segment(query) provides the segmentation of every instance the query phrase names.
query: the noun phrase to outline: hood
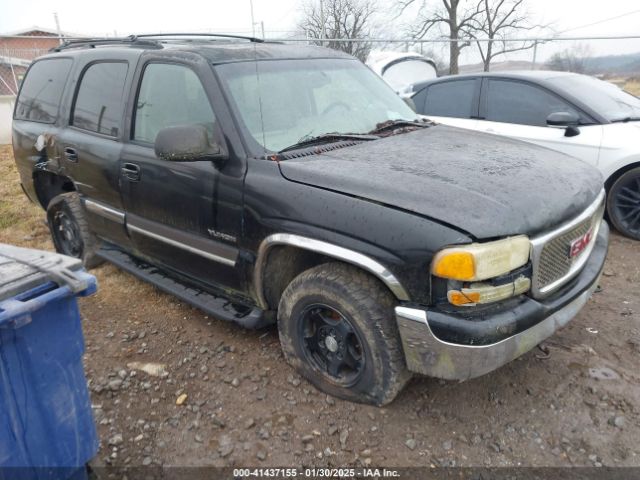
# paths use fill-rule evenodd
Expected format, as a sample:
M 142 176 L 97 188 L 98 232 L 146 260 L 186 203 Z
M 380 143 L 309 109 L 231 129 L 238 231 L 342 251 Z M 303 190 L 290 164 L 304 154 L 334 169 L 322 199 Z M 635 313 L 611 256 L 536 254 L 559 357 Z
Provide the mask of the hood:
M 596 169 L 576 159 L 557 152 L 518 141 L 451 127 L 438 125 L 426 129 L 367 142 L 325 153 L 281 161 L 280 170 L 286 179 L 381 203 L 439 221 L 480 239 L 521 234 L 533 235 L 550 229 L 579 214 L 594 201 L 603 187 L 602 177 Z

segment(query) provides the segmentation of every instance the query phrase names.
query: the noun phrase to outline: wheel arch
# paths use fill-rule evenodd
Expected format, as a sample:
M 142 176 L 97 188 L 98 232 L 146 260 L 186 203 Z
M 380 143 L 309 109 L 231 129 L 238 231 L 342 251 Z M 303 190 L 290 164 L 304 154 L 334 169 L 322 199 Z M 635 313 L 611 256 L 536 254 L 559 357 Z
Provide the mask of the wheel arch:
M 34 188 L 38 201 L 42 208 L 46 210 L 51 200 L 60 194 L 72 192 L 77 190 L 73 181 L 71 178 L 44 170 L 33 172 L 33 178 Z
M 611 174 L 608 177 L 605 181 L 605 188 L 608 193 L 610 189 L 619 178 L 627 172 L 635 168 L 640 167 L 640 158 L 636 159 L 636 160 L 624 165 L 620 167 Z
M 260 245 L 253 274 L 253 281 L 256 298 L 261 308 L 274 310 L 280 297 L 289 283 L 301 272 L 320 264 L 338 260 L 354 266 L 378 278 L 393 295 L 400 301 L 410 301 L 409 295 L 398 279 L 383 265 L 376 260 L 358 252 L 326 242 L 294 234 L 279 233 L 271 235 L 264 239 Z M 287 268 L 283 271 L 278 267 L 286 264 Z M 276 276 L 276 272 L 281 275 Z

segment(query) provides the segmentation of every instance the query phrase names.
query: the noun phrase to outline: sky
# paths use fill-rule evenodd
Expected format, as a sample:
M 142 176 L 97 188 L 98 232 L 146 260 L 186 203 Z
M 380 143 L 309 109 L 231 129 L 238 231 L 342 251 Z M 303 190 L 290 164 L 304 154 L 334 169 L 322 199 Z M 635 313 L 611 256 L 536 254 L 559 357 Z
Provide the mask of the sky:
M 0 33 L 15 31 L 35 25 L 55 29 L 54 12 L 58 15 L 61 29 L 66 32 L 88 35 L 127 35 L 133 33 L 199 31 L 226 33 L 251 34 L 253 30 L 251 18 L 250 0 L 180 0 L 176 2 L 113 0 L 106 2 L 95 2 L 84 0 L 3 0 L 0 18 Z M 566 36 L 640 35 L 640 1 L 632 0 L 528 0 L 528 7 L 532 21 L 552 23 L 555 30 Z M 300 18 L 303 0 L 252 0 L 256 34 L 260 35 L 262 21 L 268 36 L 290 36 Z M 640 40 L 587 41 L 592 55 L 640 52 Z M 540 48 L 538 55 L 542 60 L 561 48 L 570 47 L 574 42 L 555 42 Z M 380 0 L 379 19 L 387 25 L 395 12 L 387 10 L 393 2 Z M 412 19 L 410 12 L 399 19 L 391 31 L 396 37 L 402 37 L 403 25 Z M 478 61 L 473 48 L 467 48 L 461 63 Z M 577 28 L 634 11 L 631 15 L 583 28 Z M 532 52 L 510 55 L 509 59 L 525 59 L 532 57 Z M 438 4 L 440 0 L 426 0 Z

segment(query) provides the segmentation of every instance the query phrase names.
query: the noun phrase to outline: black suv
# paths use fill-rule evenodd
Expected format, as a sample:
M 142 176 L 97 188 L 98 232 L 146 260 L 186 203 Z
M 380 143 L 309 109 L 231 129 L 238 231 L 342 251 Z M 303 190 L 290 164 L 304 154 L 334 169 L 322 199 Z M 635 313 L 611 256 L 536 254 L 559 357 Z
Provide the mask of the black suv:
M 299 372 L 324 391 L 348 399 L 382 405 L 392 400 L 414 372 L 446 379 L 467 379 L 490 372 L 534 347 L 575 316 L 596 288 L 607 250 L 609 229 L 603 219 L 604 195 L 600 173 L 577 160 L 527 144 L 422 121 L 379 77 L 351 56 L 326 49 L 211 36 L 154 36 L 71 42 L 34 62 L 26 75 L 15 108 L 13 134 L 15 156 L 25 193 L 44 208 L 56 248 L 92 266 L 105 259 L 214 315 L 255 329 L 277 321 L 284 356 Z

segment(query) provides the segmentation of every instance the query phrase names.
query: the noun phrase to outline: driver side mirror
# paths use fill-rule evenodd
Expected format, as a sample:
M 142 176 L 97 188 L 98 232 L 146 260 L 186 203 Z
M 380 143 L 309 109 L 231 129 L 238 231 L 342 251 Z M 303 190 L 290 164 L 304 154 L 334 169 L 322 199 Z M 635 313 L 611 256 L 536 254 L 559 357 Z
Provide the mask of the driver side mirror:
M 158 157 L 164 160 L 182 162 L 204 160 L 210 160 L 218 162 L 228 159 L 228 155 L 221 145 L 215 142 L 209 141 L 209 134 L 206 128 L 201 125 L 189 125 L 183 126 L 168 127 L 160 130 L 157 135 L 154 146 L 155 152 Z
M 578 127 L 581 118 L 575 113 L 567 112 L 554 112 L 547 117 L 547 125 L 551 127 L 565 128 L 565 137 L 573 137 L 579 135 L 580 131 Z

